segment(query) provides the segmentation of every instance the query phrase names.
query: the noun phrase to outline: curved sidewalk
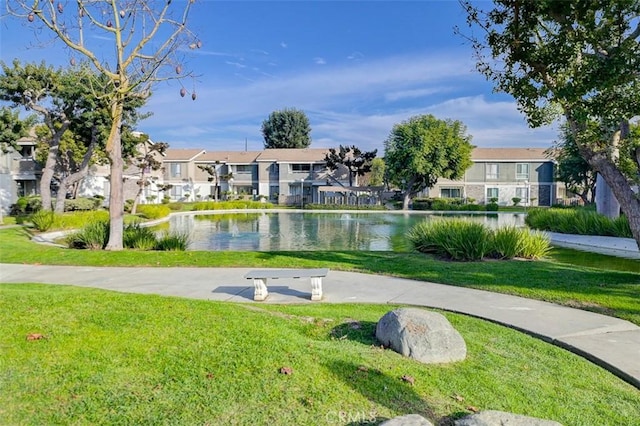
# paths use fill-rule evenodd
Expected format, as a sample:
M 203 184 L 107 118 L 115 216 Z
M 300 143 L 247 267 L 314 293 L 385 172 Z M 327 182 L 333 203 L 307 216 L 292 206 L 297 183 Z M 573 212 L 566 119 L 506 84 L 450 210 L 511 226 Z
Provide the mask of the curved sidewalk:
M 640 328 L 631 322 L 599 314 L 520 297 L 472 289 L 384 276 L 338 271 L 330 271 L 323 283 L 324 296 L 322 302 L 310 302 L 311 287 L 307 279 L 273 280 L 269 282 L 269 296 L 266 302 L 253 302 L 253 284 L 242 277 L 253 268 L 148 268 L 90 267 L 0 264 L 0 283 L 32 282 L 52 284 L 65 284 L 134 293 L 155 294 L 208 300 L 261 303 L 360 303 L 405 304 L 437 308 L 466 314 L 485 319 L 517 329 L 569 350 L 592 361 L 640 389 Z

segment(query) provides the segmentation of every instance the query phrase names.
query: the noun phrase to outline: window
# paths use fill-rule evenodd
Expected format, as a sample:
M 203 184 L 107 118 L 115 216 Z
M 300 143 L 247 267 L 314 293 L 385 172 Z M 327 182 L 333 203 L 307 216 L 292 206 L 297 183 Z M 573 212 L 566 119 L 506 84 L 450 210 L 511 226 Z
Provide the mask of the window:
M 291 164 L 291 171 L 294 172 L 309 172 L 311 169 L 311 165 L 309 164 Z
M 517 163 L 516 166 L 516 179 L 519 180 L 528 180 L 529 178 L 529 164 L 525 163 Z
M 516 197 L 520 198 L 523 202 L 529 202 L 528 189 L 527 187 L 516 187 L 516 192 L 515 190 Z
M 270 174 L 274 175 L 278 175 L 279 173 L 279 164 L 278 164 L 275 163 L 270 166 Z
M 181 175 L 181 164 L 179 163 L 170 163 L 170 177 L 180 177 Z
M 441 188 L 440 191 L 440 197 L 443 198 L 461 198 L 461 189 L 459 188 Z
M 498 164 L 486 164 L 486 179 L 498 179 L 499 175 L 499 169 Z
M 174 186 L 170 189 L 170 196 L 173 198 L 181 198 L 183 193 L 182 188 L 182 186 L 178 185 Z
M 237 173 L 251 173 L 252 171 L 252 166 L 250 165 L 236 165 L 235 168 Z
M 486 191 L 487 197 L 486 195 L 487 202 L 491 202 L 491 200 L 492 198 L 499 199 L 499 189 L 494 187 L 495 188 L 487 188 Z

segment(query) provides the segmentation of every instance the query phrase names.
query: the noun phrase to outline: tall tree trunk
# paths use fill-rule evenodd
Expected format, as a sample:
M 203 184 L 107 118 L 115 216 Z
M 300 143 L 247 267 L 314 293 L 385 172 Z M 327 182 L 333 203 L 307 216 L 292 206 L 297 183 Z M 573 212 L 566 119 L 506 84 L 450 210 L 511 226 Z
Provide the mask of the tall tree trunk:
M 602 154 L 595 154 L 590 158 L 586 160 L 597 170 L 598 170 L 611 189 L 629 223 L 633 237 L 640 249 L 640 200 L 631 188 L 626 178 L 612 162 Z M 597 188 L 596 192 L 600 192 L 600 188 Z
M 60 187 L 56 198 L 55 213 L 63 213 L 64 211 L 66 195 L 69 188 L 81 180 L 88 174 L 89 164 L 94 152 L 96 144 L 96 139 L 94 137 L 87 149 L 87 152 L 84 154 L 82 163 L 77 171 L 64 177 L 60 182 Z M 77 186 L 74 191 L 77 192 Z
M 40 181 L 40 190 L 42 209 L 46 211 L 52 211 L 53 207 L 52 205 L 51 184 L 53 178 L 59 151 L 59 139 L 54 137 L 50 143 L 48 155 L 42 173 Z
M 112 118 L 113 120 L 106 149 L 110 165 L 110 188 L 109 205 L 110 227 L 109 240 L 105 248 L 107 250 L 123 250 L 124 208 L 123 178 L 124 162 L 122 156 L 121 129 L 124 99 L 117 99 L 114 103 L 112 110 Z

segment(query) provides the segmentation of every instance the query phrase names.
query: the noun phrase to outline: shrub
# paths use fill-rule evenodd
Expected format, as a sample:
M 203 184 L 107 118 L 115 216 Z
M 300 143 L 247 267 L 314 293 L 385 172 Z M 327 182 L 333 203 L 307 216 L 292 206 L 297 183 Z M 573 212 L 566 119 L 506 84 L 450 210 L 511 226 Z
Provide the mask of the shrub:
M 63 213 L 62 215 L 55 215 L 55 219 L 53 227 L 55 229 L 77 229 L 81 228 L 87 224 L 92 222 L 105 221 L 109 221 L 109 215 L 107 211 L 102 210 L 98 211 L 95 210 L 91 211 L 80 211 Z
M 172 203 L 168 204 L 168 208 L 173 211 L 181 211 L 183 208 L 183 204 L 179 202 L 175 203 Z
M 19 197 L 16 202 L 10 206 L 10 215 L 14 216 L 18 216 L 27 214 L 31 214 L 41 210 L 42 206 L 41 197 L 39 196 L 26 196 L 24 197 Z
M 74 199 L 69 199 L 64 201 L 64 211 L 86 211 L 93 210 L 97 208 L 96 202 L 100 203 L 102 201 L 92 198 L 78 198 Z
M 508 226 L 497 229 L 493 234 L 492 249 L 492 256 L 502 259 L 511 259 L 520 255 L 523 249 L 523 231 L 513 226 Z
M 150 220 L 162 218 L 168 216 L 171 212 L 170 206 L 162 205 L 155 205 L 147 204 L 145 205 L 139 205 L 137 209 L 137 213 L 141 216 L 147 219 L 152 219 Z
M 522 199 L 519 197 L 513 197 L 512 200 L 514 206 L 518 206 Z
M 162 204 L 169 204 L 171 200 L 170 196 L 164 196 L 162 199 Z
M 67 236 L 66 241 L 68 247 L 79 249 L 101 249 L 105 247 L 108 241 L 109 235 L 109 220 L 104 221 L 99 221 L 91 222 L 79 231 L 71 234 Z
M 155 248 L 157 241 L 155 233 L 149 228 L 141 226 L 139 222 L 135 222 L 125 226 L 123 233 L 123 246 L 126 248 L 130 248 L 144 250 L 151 250 Z
M 420 223 L 409 231 L 408 238 L 416 250 L 426 253 L 435 253 L 442 256 L 446 256 L 454 260 L 481 260 L 489 251 L 491 244 L 491 232 L 484 224 L 461 219 L 448 219 Z
M 498 211 L 499 209 L 499 205 L 493 201 L 485 206 L 485 210 L 488 211 Z
M 48 231 L 53 225 L 55 221 L 55 215 L 53 211 L 48 211 L 40 210 L 30 216 L 30 220 L 35 228 L 39 231 L 42 232 Z
M 185 233 L 177 233 L 175 234 L 166 234 L 159 238 L 155 247 L 156 250 L 171 251 L 184 251 L 188 247 L 189 241 L 189 235 Z
M 551 249 L 551 244 L 547 236 L 540 232 L 523 231 L 521 234 L 522 248 L 518 256 L 527 259 L 538 259 L 544 257 Z
M 615 219 L 611 219 L 594 211 L 585 209 L 561 209 L 557 208 L 543 209 L 538 208 L 530 210 L 524 222 L 529 226 L 534 229 L 544 230 L 554 232 L 587 235 L 597 235 L 623 237 L 631 238 L 632 236 L 628 220 L 623 215 Z

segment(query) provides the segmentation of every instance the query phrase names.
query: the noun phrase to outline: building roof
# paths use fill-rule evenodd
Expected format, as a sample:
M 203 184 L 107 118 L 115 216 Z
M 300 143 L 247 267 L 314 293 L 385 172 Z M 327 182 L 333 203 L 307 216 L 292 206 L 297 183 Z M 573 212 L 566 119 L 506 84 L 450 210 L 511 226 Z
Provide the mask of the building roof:
M 295 149 L 291 148 L 289 149 L 267 149 L 263 150 L 257 160 L 258 161 L 268 161 L 291 162 L 320 162 L 324 161 L 326 154 L 330 152 L 328 148 L 309 148 Z
M 213 162 L 217 161 L 221 163 L 241 164 L 254 163 L 262 152 L 263 151 L 212 151 L 210 152 L 206 152 L 197 158 L 196 162 Z
M 473 161 L 493 161 L 497 162 L 506 161 L 553 161 L 545 154 L 546 148 L 474 148 L 471 156 Z
M 174 149 L 168 148 L 165 153 L 164 161 L 191 161 L 206 152 L 201 149 Z

